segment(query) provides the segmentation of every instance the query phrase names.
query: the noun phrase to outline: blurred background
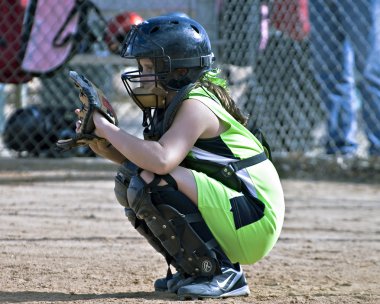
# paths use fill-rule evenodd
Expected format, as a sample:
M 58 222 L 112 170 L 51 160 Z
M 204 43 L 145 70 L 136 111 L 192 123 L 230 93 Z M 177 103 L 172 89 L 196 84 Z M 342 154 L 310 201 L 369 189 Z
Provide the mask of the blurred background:
M 375 100 L 372 104 L 356 83 L 365 79 L 367 73 L 362 71 L 372 47 L 371 40 L 363 38 L 371 37 L 371 19 L 366 14 L 380 12 L 370 7 L 371 1 L 357 0 L 353 6 L 350 1 L 316 0 L 270 0 L 266 1 L 220 0 L 150 0 L 140 1 L 118 0 L 109 1 L 91 0 L 0 0 L 0 129 L 1 133 L 0 156 L 4 158 L 36 158 L 95 157 L 85 146 L 66 153 L 59 153 L 54 149 L 57 138 L 67 138 L 74 134 L 75 117 L 72 111 L 78 106 L 77 91 L 68 78 L 68 71 L 75 70 L 82 73 L 103 90 L 117 111 L 121 127 L 136 135 L 141 136 L 142 115 L 127 94 L 120 78 L 121 73 L 131 67 L 118 55 L 119 47 L 131 26 L 151 17 L 164 14 L 185 14 L 201 23 L 208 32 L 216 59 L 216 66 L 220 67 L 229 83 L 232 96 L 242 109 L 250 116 L 249 129 L 261 128 L 271 146 L 275 161 L 293 175 L 304 170 L 314 173 L 319 169 L 321 175 L 326 174 L 321 164 L 336 168 L 338 177 L 342 170 L 353 172 L 360 166 L 370 173 L 380 156 L 380 138 L 375 138 L 380 124 L 380 95 L 371 92 Z M 357 62 L 351 67 L 352 75 L 341 75 L 347 68 L 342 64 L 349 60 Z M 345 14 L 345 2 L 355 14 L 354 18 Z M 361 51 L 355 47 L 355 37 L 361 37 Z M 351 53 L 346 50 L 350 41 L 354 46 Z M 347 91 L 353 91 L 353 95 L 344 100 Z M 370 15 L 375 19 L 380 19 L 380 15 Z M 380 92 L 380 82 L 374 84 Z

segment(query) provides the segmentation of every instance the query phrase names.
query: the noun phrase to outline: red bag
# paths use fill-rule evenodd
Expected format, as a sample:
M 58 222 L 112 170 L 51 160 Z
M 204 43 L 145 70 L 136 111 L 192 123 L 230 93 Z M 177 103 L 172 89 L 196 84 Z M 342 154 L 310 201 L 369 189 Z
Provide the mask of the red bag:
M 23 83 L 31 80 L 32 76 L 21 69 L 22 58 L 18 55 L 22 45 L 22 28 L 24 16 L 27 4 L 27 0 L 0 0 L 0 16 L 1 14 L 0 23 L 0 83 Z
M 291 38 L 298 41 L 307 38 L 310 32 L 310 24 L 308 6 L 308 0 L 274 0 L 272 7 L 272 11 L 270 17 L 272 25 L 278 30 L 289 36 Z

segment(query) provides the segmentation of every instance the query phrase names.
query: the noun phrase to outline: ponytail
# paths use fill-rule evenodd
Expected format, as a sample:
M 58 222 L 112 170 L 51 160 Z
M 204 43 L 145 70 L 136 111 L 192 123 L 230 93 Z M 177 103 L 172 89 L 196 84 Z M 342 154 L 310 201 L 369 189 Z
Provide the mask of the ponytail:
M 204 74 L 200 81 L 196 83 L 195 87 L 203 87 L 215 95 L 219 100 L 224 109 L 233 117 L 240 123 L 245 126 L 247 125 L 248 117 L 242 113 L 230 95 L 227 88 L 227 84 L 226 80 L 219 77 L 220 69 L 214 69 Z

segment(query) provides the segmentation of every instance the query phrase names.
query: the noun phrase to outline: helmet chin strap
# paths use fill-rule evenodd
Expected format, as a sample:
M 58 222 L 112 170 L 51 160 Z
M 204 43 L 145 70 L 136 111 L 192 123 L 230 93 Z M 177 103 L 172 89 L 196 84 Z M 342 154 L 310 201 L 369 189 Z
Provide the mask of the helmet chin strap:
M 160 87 L 155 86 L 150 88 L 140 87 L 134 88 L 132 91 L 136 98 L 139 102 L 143 108 L 165 108 L 166 104 L 166 98 L 168 94 L 168 92 L 162 88 Z

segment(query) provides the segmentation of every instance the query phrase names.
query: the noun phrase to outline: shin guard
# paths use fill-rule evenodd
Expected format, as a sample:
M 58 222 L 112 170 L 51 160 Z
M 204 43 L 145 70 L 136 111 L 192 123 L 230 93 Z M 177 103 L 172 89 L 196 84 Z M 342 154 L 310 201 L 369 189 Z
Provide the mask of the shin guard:
M 130 207 L 135 213 L 138 219 L 144 220 L 147 226 L 154 236 L 159 240 L 166 251 L 174 260 L 177 265 L 186 273 L 193 276 L 211 276 L 216 272 L 220 272 L 220 267 L 215 254 L 210 248 L 197 234 L 192 228 L 190 224 L 192 221 L 201 220 L 199 214 L 186 215 L 182 214 L 172 207 L 166 204 L 162 204 L 155 206 L 152 202 L 151 195 L 160 180 L 155 179 L 152 183 L 148 184 L 138 175 L 131 177 L 127 194 L 128 200 Z

